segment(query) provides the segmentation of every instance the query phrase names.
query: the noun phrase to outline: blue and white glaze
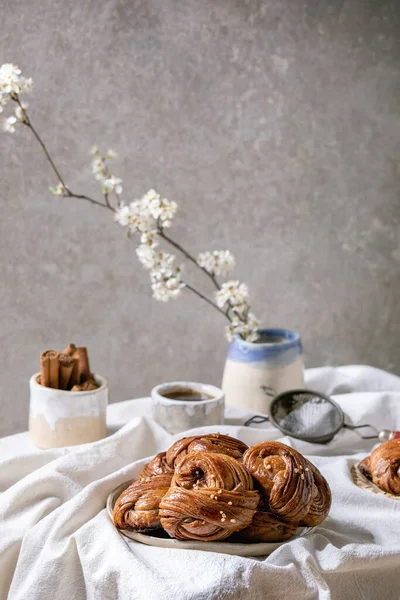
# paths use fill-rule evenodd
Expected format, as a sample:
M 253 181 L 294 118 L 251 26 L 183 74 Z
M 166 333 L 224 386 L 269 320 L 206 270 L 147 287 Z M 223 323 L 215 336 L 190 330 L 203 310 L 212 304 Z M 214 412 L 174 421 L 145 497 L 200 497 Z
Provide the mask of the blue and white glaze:
M 278 328 L 274 329 L 261 329 L 259 334 L 282 339 L 279 343 L 261 343 L 259 344 L 247 342 L 238 336 L 234 339 L 230 345 L 228 353 L 228 359 L 236 362 L 247 363 L 254 363 L 254 366 L 261 367 L 266 362 L 277 367 L 286 366 L 294 362 L 302 352 L 302 345 L 300 335 L 296 332 Z
M 239 337 L 235 338 L 230 345 L 225 366 L 222 387 L 226 396 L 226 403 L 248 409 L 255 412 L 267 413 L 271 398 L 278 393 L 291 389 L 304 387 L 304 370 L 302 356 L 302 346 L 300 334 L 286 329 L 261 329 L 259 334 L 279 340 L 263 343 L 255 343 L 247 342 Z

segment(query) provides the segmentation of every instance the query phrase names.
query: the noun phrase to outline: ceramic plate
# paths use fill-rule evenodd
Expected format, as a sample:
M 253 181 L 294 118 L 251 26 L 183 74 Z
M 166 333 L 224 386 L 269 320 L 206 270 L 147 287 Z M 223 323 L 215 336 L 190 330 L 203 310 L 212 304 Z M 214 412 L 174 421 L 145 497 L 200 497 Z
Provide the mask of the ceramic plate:
M 400 497 L 386 492 L 377 486 L 363 475 L 358 468 L 358 462 L 351 467 L 351 474 L 353 481 L 356 485 L 362 489 L 365 489 L 373 493 L 385 496 L 395 500 L 400 501 Z
M 217 542 L 204 542 L 192 540 L 181 541 L 173 539 L 169 537 L 158 537 L 126 530 L 119 530 L 121 534 L 132 540 L 148 545 L 172 549 L 198 550 L 203 551 L 220 553 L 245 557 L 250 556 L 267 556 L 282 545 L 292 540 L 300 537 L 304 537 L 312 532 L 316 527 L 300 527 L 291 539 L 285 542 L 267 543 L 235 543 L 227 541 Z M 112 513 L 115 502 L 121 493 L 130 485 L 131 481 L 121 485 L 110 493 L 107 499 L 106 507 L 109 515 L 112 521 Z

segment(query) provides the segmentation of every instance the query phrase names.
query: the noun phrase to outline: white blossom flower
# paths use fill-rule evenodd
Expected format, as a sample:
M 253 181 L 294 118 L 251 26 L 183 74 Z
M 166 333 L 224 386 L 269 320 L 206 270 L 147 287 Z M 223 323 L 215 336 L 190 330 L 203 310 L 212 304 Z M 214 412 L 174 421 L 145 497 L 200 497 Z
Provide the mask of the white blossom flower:
M 216 253 L 214 251 L 214 255 L 217 255 L 216 265 L 214 270 L 215 274 L 223 277 L 227 276 L 231 274 L 235 266 L 236 262 L 234 257 L 229 250 L 223 250 L 225 251 L 220 251 Z
M 247 285 L 243 283 L 239 283 L 239 281 L 232 280 L 222 284 L 221 288 L 216 295 L 216 299 L 218 307 L 223 308 L 227 304 L 232 307 L 238 307 L 246 303 L 249 297 Z
M 102 188 L 104 194 L 109 194 L 113 192 L 114 192 L 118 195 L 122 193 L 122 179 L 117 177 L 113 175 L 110 176 L 103 181 Z
M 238 281 L 228 281 L 222 285 L 216 296 L 217 300 L 217 305 L 221 308 L 228 307 L 230 315 L 233 319 L 231 325 L 227 327 L 226 334 L 229 340 L 235 335 L 239 335 L 248 341 L 253 341 L 258 338 L 257 329 L 259 324 L 256 318 L 250 311 L 248 288 L 245 284 Z
M 19 78 L 21 71 L 18 66 L 11 63 L 3 63 L 0 68 L 0 85 L 4 85 L 3 86 L 16 84 Z M 11 88 L 6 90 L 8 94 L 11 90 Z
M 158 246 L 158 231 L 156 230 L 151 230 L 149 231 L 144 231 L 141 235 L 141 243 L 148 246 L 152 248 Z
M 131 233 L 136 232 L 142 233 L 141 242 L 153 247 L 158 244 L 157 237 L 158 227 L 166 227 L 171 225 L 171 221 L 177 210 L 177 206 L 175 202 L 171 202 L 166 199 L 162 199 L 154 190 L 151 190 L 140 199 L 132 201 L 127 209 L 126 205 L 122 205 L 117 209 L 116 220 L 123 226 L 128 226 Z M 108 186 L 108 179 L 111 179 L 114 185 L 116 181 L 122 181 L 112 176 L 103 181 L 104 186 Z
M 3 131 L 13 133 L 11 132 L 15 132 L 15 127 L 13 126 L 17 123 L 18 119 L 14 116 L 10 116 L 3 121 L 2 126 Z
M 246 320 L 248 316 L 250 310 L 250 306 L 248 302 L 244 300 L 244 302 L 235 305 L 231 305 L 231 310 L 238 318 L 242 320 Z
M 10 63 L 6 63 L 0 66 L 0 112 L 2 112 L 5 105 L 11 100 L 17 100 L 17 95 L 23 92 L 29 92 L 32 86 L 32 79 L 28 79 L 22 76 L 21 75 L 21 70 L 15 65 Z M 14 130 L 6 127 L 6 131 L 12 131 Z
M 180 280 L 179 276 L 170 276 L 168 271 L 163 277 L 156 281 L 152 282 L 153 297 L 157 300 L 165 302 L 172 298 L 176 298 L 181 292 L 181 291 L 186 285 Z
M 11 63 L 6 63 L 0 66 L 0 95 L 3 96 L 7 95 L 10 97 L 14 94 L 19 94 L 23 92 L 29 92 L 32 87 L 32 79 L 21 76 L 21 71 L 18 66 Z
M 242 321 L 235 319 L 226 329 L 226 336 L 229 341 L 233 341 L 232 340 L 236 335 L 240 335 L 243 339 L 249 342 L 253 342 L 257 340 L 259 336 L 258 332 L 259 322 L 255 316 L 251 313 L 249 313 L 246 320 Z
M 160 195 L 156 193 L 152 188 L 144 195 L 140 201 L 143 211 L 145 211 L 149 214 L 154 218 L 157 219 L 159 215 L 160 202 L 161 200 Z
M 253 313 L 248 313 L 246 321 L 242 322 L 241 329 L 241 333 L 242 337 L 248 341 L 252 342 L 256 340 L 259 336 L 258 329 L 260 325 L 259 321 Z
M 117 223 L 124 227 L 128 226 L 130 222 L 130 208 L 128 205 L 122 204 L 116 209 L 115 213 L 114 218 Z
M 138 231 L 144 233 L 150 232 L 154 231 L 154 220 L 147 212 L 142 210 L 141 201 L 140 200 L 129 203 L 129 205 L 121 204 L 117 211 L 115 218 L 122 226 L 129 226 L 130 232 Z
M 21 103 L 21 106 L 18 105 L 15 109 L 15 116 L 13 115 L 7 118 L 3 121 L 2 128 L 4 131 L 11 132 L 15 132 L 15 128 L 14 125 L 18 122 L 24 123 L 28 121 L 24 111 L 28 106 L 26 103 Z
M 123 192 L 122 184 L 122 179 L 111 174 L 107 164 L 106 163 L 107 159 L 111 159 L 117 156 L 113 150 L 108 150 L 106 154 L 104 155 L 98 146 L 94 145 L 90 150 L 90 154 L 94 157 L 91 164 L 93 174 L 96 180 L 101 182 L 103 194 L 107 195 L 114 193 L 118 196 Z M 124 220 L 123 218 L 124 226 L 128 225 L 125 218 Z M 127 216 L 127 209 L 124 209 L 123 213 Z M 117 215 L 117 221 L 121 223 L 119 219 L 120 215 Z
M 158 251 L 160 252 L 155 253 L 155 265 L 152 273 L 151 274 L 152 281 L 159 281 L 164 278 L 168 278 L 173 276 L 173 273 L 179 273 L 181 269 L 178 267 L 174 267 L 173 264 L 175 260 L 175 256 L 171 254 L 162 251 Z
M 59 182 L 56 187 L 51 187 L 49 188 L 52 193 L 57 196 L 65 196 L 67 195 L 67 191 L 63 184 L 60 182 Z
M 139 260 L 146 269 L 152 270 L 151 274 L 150 274 L 152 282 L 155 283 L 174 276 L 180 272 L 180 268 L 174 267 L 173 264 L 176 256 L 161 251 L 157 252 L 152 247 L 142 244 L 135 250 Z
M 146 268 L 151 269 L 150 275 L 151 281 L 151 285 L 153 292 L 153 297 L 160 301 L 166 302 L 171 298 L 175 298 L 178 296 L 185 285 L 181 280 L 181 269 L 173 265 L 176 256 L 163 252 L 157 252 L 147 246 L 142 245 L 138 248 L 137 252 L 139 259 Z
M 167 302 L 169 299 L 169 294 L 167 289 L 160 283 L 156 283 L 158 284 L 152 284 L 153 296 L 153 298 L 159 301 Z
M 222 251 L 204 252 L 199 254 L 197 260 L 198 265 L 206 270 L 207 272 L 211 274 L 225 277 L 230 275 L 235 265 L 235 260 L 233 255 L 227 250 L 220 250 Z
M 101 156 L 96 155 L 92 162 L 92 171 L 97 181 L 103 181 L 107 178 L 108 174 L 106 166 L 104 160 Z
M 129 206 L 130 212 L 130 220 L 129 225 L 131 232 L 137 231 L 142 232 L 146 232 L 154 230 L 154 220 L 147 212 L 142 209 L 141 200 L 131 202 Z
M 166 288 L 171 291 L 174 291 L 181 287 L 182 284 L 181 283 L 179 278 L 177 277 L 171 277 L 167 279 L 165 283 Z
M 214 274 L 215 263 L 215 259 L 212 252 L 207 251 L 206 252 L 200 253 L 198 255 L 197 259 L 197 263 L 201 268 L 205 269 L 208 273 L 213 274 Z
M 177 205 L 174 201 L 170 201 L 165 198 L 162 198 L 155 190 L 151 189 L 142 197 L 141 201 L 142 210 L 158 221 L 162 227 L 169 227 L 172 225 L 172 221 L 177 211 Z
M 26 116 L 24 111 L 28 108 L 28 104 L 24 103 L 21 103 L 21 106 L 17 106 L 15 110 L 15 114 L 17 118 L 20 122 L 24 123 L 27 121 Z
M 205 269 L 208 273 L 213 274 L 214 274 L 214 272 L 216 261 L 214 256 L 214 252 L 211 252 L 207 251 L 205 252 L 199 253 L 197 259 L 197 263 L 201 268 Z
M 145 268 L 150 270 L 155 266 L 156 262 L 156 252 L 150 246 L 142 244 L 136 249 L 136 253 L 140 262 Z
M 163 199 L 162 201 L 160 214 L 159 219 L 162 227 L 167 228 L 172 227 L 172 221 L 176 214 L 178 206 L 174 201 L 170 201 Z

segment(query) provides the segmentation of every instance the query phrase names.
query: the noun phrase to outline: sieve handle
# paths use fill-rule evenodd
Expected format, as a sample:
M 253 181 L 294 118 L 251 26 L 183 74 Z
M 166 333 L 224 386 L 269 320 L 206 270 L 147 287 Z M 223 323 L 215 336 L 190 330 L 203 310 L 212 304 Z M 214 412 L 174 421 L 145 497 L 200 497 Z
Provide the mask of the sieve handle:
M 260 415 L 254 415 L 254 416 L 247 420 L 244 424 L 244 426 L 250 426 L 253 424 L 260 424 L 266 422 L 270 420 L 269 417 Z M 265 395 L 269 396 L 272 398 L 276 397 L 277 393 L 275 389 L 269 386 L 262 385 L 260 387 L 263 391 Z
M 353 431 L 362 439 L 367 439 L 365 440 L 379 438 L 380 432 L 374 426 L 369 424 L 359 425 L 352 425 L 345 423 L 344 422 L 344 427 Z M 356 430 L 360 430 L 363 429 L 369 429 L 374 433 L 371 435 L 365 435 L 364 434 Z
M 352 430 L 359 435 L 362 439 L 373 439 L 378 438 L 382 442 L 388 441 L 396 439 L 400 439 L 400 431 L 388 430 L 386 429 L 378 431 L 374 426 L 365 424 L 366 425 L 354 425 L 344 424 L 344 428 L 345 427 Z M 360 432 L 356 431 L 364 428 L 368 428 L 375 433 L 372 435 L 364 435 Z
M 260 415 L 256 415 L 248 419 L 244 424 L 244 426 L 250 426 L 253 424 L 258 424 L 269 421 L 269 417 Z

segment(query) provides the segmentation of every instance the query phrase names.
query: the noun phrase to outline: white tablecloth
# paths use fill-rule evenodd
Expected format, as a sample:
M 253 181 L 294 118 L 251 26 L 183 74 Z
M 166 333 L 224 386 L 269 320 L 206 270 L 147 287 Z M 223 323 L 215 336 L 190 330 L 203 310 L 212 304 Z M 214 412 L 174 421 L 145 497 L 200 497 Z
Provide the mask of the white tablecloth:
M 279 439 L 294 446 L 311 458 L 329 481 L 333 494 L 333 505 L 328 519 L 311 536 L 284 544 L 270 556 L 260 559 L 243 558 L 204 552 L 152 548 L 126 540 L 115 530 L 104 508 L 107 496 L 115 487 L 136 475 L 144 458 L 168 447 L 174 439 L 149 418 L 151 400 L 143 399 L 109 406 L 110 437 L 94 444 L 72 448 L 41 451 L 32 446 L 26 433 L 0 439 L 0 599 L 80 600 L 85 598 L 100 599 L 219 599 L 228 598 L 332 600 L 400 600 L 400 501 L 373 494 L 354 485 L 349 474 L 350 466 L 372 449 L 373 441 L 362 441 L 352 432 L 343 430 L 327 446 L 313 445 L 280 437 L 280 433 L 268 425 L 252 429 L 241 426 L 248 414 L 237 410 L 228 411 L 228 424 L 217 429 L 240 438 L 249 445 L 265 439 Z M 307 372 L 307 386 L 333 395 L 345 412 L 350 423 L 372 423 L 379 428 L 400 428 L 400 378 L 369 367 L 352 367 L 312 369 Z

